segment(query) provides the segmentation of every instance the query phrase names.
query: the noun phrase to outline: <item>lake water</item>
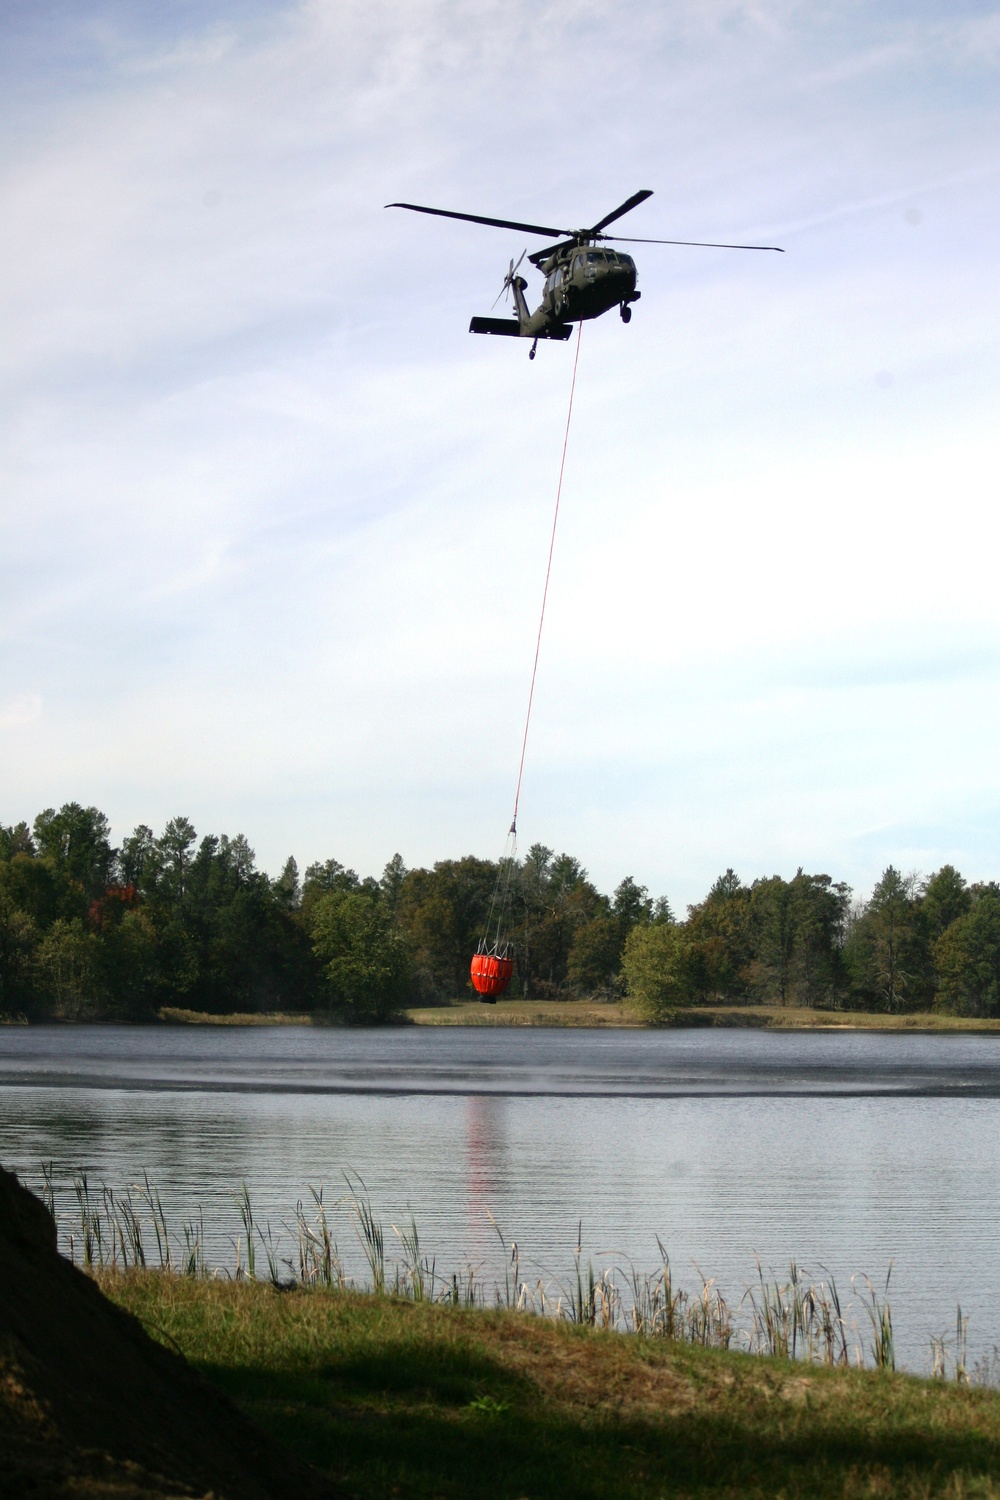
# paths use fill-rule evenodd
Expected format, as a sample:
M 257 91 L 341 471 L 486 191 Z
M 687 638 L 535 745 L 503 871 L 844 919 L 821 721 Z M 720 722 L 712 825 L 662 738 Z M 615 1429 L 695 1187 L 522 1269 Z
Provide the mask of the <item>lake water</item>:
M 445 1273 L 474 1263 L 487 1282 L 503 1277 L 503 1254 L 486 1209 L 520 1248 L 522 1274 L 569 1282 L 581 1220 L 584 1252 L 600 1267 L 616 1254 L 654 1271 L 659 1235 L 681 1283 L 695 1291 L 702 1269 L 735 1302 L 755 1275 L 754 1255 L 781 1276 L 793 1258 L 817 1278 L 832 1271 L 844 1293 L 854 1272 L 882 1284 L 893 1261 L 891 1296 L 900 1361 L 920 1372 L 928 1369 L 930 1337 L 954 1330 L 956 1302 L 969 1317 L 970 1355 L 983 1355 L 1000 1342 L 1000 1037 L 959 1035 L 456 1028 L 377 1029 L 259 1028 L 0 1027 L 0 1160 L 37 1184 L 41 1161 L 53 1161 L 64 1231 L 76 1214 L 71 1178 L 80 1169 L 116 1188 L 150 1175 L 174 1224 L 202 1208 L 211 1233 L 209 1258 L 231 1265 L 239 1226 L 233 1193 L 246 1180 L 259 1218 L 289 1225 L 310 1184 L 323 1185 L 330 1204 L 345 1192 L 343 1171 L 360 1172 L 387 1230 L 415 1215 L 423 1244 Z M 343 1208 L 336 1235 L 354 1272 L 364 1265 Z

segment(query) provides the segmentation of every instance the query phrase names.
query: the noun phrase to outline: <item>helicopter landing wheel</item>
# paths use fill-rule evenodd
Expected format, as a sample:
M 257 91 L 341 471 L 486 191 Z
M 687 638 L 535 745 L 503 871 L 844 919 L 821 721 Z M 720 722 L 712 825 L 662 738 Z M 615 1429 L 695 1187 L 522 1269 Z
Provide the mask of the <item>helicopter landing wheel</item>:
M 632 313 L 632 309 L 627 303 L 623 303 L 620 308 L 620 314 L 622 322 L 626 324 L 631 321 Z
M 536 356 L 538 341 L 536 337 L 529 351 L 529 359 L 534 360 Z

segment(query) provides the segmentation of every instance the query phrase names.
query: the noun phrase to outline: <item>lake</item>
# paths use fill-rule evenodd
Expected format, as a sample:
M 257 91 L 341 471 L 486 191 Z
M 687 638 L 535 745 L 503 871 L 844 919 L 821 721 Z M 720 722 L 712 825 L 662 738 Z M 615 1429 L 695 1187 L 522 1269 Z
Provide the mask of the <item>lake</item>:
M 387 1231 L 415 1216 L 423 1245 L 445 1273 L 472 1263 L 487 1282 L 503 1277 L 504 1252 L 486 1209 L 520 1250 L 522 1275 L 569 1284 L 580 1224 L 584 1255 L 600 1267 L 617 1254 L 652 1272 L 661 1237 L 680 1283 L 696 1291 L 700 1272 L 717 1280 L 733 1303 L 756 1274 L 754 1259 L 783 1277 L 792 1258 L 816 1278 L 832 1273 L 848 1296 L 852 1273 L 868 1274 L 880 1288 L 892 1262 L 891 1298 L 900 1363 L 927 1371 L 931 1336 L 953 1332 L 957 1302 L 968 1317 L 970 1355 L 987 1355 L 1000 1340 L 1000 1036 L 700 1030 L 661 1031 L 491 1028 L 0 1027 L 0 1161 L 38 1184 L 41 1161 L 53 1161 L 64 1241 L 75 1220 L 74 1171 L 117 1188 L 150 1174 L 173 1224 L 204 1209 L 211 1263 L 232 1265 L 239 1222 L 233 1194 L 246 1180 L 259 1221 L 288 1225 L 310 1185 L 323 1185 L 330 1205 L 345 1193 L 344 1170 L 361 1174 Z M 338 1241 L 355 1275 L 364 1265 L 345 1208 L 334 1212 Z

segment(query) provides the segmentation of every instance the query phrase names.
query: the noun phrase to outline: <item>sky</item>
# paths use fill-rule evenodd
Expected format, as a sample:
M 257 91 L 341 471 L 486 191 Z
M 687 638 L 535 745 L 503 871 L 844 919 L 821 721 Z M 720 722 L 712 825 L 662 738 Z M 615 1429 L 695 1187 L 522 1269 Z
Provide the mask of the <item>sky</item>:
M 577 855 L 603 890 L 630 874 L 683 910 L 729 865 L 743 877 L 822 870 L 866 893 L 888 863 L 925 874 L 951 861 L 970 879 L 1000 878 L 1000 603 L 998 549 L 1000 4 L 790 0 L 287 0 L 170 0 L 0 0 L 0 182 L 0 822 L 72 800 L 103 809 L 116 835 L 184 813 L 201 833 L 245 833 L 265 869 L 331 857 L 375 875 L 397 849 L 409 865 L 501 852 L 511 812 L 570 383 L 574 346 L 469 337 L 468 317 L 489 312 L 510 258 L 541 243 L 511 232 L 384 209 L 394 199 L 547 224 L 591 223 L 643 186 L 655 194 L 618 226 L 623 234 L 780 245 L 784 256 L 635 245 L 642 297 L 627 328 L 613 313 L 585 326 L 518 827 L 522 850 L 536 841 Z

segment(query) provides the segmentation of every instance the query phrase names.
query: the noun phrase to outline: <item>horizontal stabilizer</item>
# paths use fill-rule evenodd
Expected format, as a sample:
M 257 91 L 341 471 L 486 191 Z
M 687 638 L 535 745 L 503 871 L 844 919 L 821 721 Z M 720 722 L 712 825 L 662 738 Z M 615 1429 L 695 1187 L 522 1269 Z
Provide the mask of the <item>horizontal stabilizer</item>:
M 475 333 L 516 337 L 520 337 L 520 325 L 517 319 L 503 319 L 477 316 L 471 319 L 469 331 Z
M 470 322 L 469 331 L 474 333 L 516 337 L 526 337 L 564 341 L 571 337 L 572 329 L 571 324 L 549 324 L 535 333 L 523 333 L 517 319 L 502 319 L 475 316 Z

